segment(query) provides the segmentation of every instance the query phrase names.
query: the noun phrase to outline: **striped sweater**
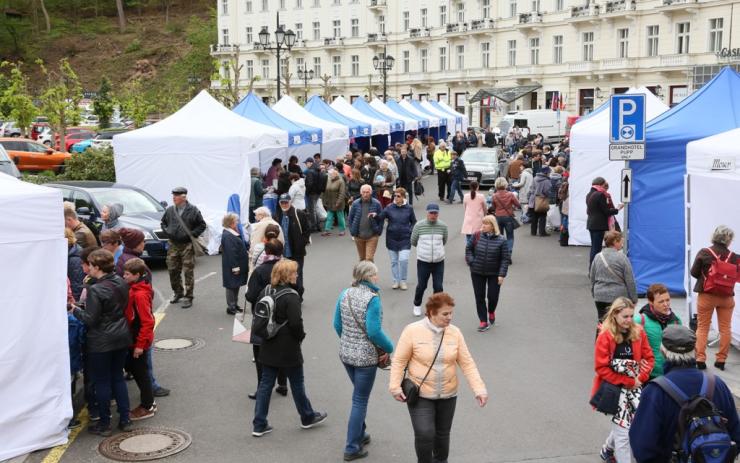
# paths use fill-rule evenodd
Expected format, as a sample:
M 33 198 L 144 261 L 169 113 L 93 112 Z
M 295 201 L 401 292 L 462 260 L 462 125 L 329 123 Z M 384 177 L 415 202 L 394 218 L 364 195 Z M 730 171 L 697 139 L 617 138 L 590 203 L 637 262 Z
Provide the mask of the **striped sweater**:
M 411 245 L 417 247 L 417 259 L 424 262 L 431 263 L 437 263 L 443 261 L 445 257 L 445 250 L 444 245 L 446 244 L 448 236 L 448 229 L 446 224 L 440 220 L 434 222 L 430 222 L 425 219 L 416 223 L 413 229 L 411 237 Z

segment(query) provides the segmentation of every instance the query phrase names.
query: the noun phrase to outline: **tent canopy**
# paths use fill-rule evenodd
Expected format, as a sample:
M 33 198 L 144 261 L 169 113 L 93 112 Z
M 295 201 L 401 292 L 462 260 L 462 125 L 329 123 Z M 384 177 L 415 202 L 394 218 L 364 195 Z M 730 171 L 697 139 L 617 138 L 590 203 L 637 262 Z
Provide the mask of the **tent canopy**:
M 408 113 L 412 114 L 419 118 L 426 118 L 429 122 L 429 127 L 439 127 L 439 117 L 433 117 L 429 115 L 418 109 L 405 100 L 402 100 L 397 104 Z
M 405 130 L 417 130 L 420 128 L 420 124 L 418 120 L 407 115 L 402 114 L 397 112 L 393 110 L 376 97 L 370 102 L 370 106 L 377 111 L 389 117 L 396 119 L 402 120 L 404 124 Z
M 320 96 L 316 95 L 309 99 L 304 107 L 307 111 L 323 120 L 340 124 L 348 127 L 349 131 L 349 138 L 362 137 L 369 137 L 371 134 L 371 125 L 365 122 L 347 117 L 338 112 L 322 100 Z
M 585 199 L 591 188 L 591 182 L 596 177 L 604 177 L 610 185 L 614 201 L 618 202 L 620 176 L 621 170 L 624 166 L 623 162 L 610 161 L 608 155 L 609 143 L 610 105 L 609 100 L 587 116 L 581 119 L 571 128 L 570 139 L 570 164 L 569 191 L 570 202 L 569 223 L 569 244 L 589 246 L 591 242 L 590 234 L 586 227 L 587 216 Z M 646 120 L 651 120 L 668 110 L 666 105 L 645 87 L 628 89 L 627 94 L 643 94 L 646 98 Z M 622 224 L 622 211 L 616 219 Z
M 740 75 L 730 68 L 726 67 L 709 82 L 678 105 L 648 123 L 646 134 L 646 160 L 632 162 L 633 176 L 633 201 L 629 210 L 630 226 L 630 240 L 629 251 L 638 285 L 638 291 L 644 292 L 649 285 L 660 280 L 673 292 L 684 292 L 684 248 L 685 242 L 684 175 L 686 171 L 686 146 L 688 142 L 740 127 Z
M 391 117 L 371 107 L 365 99 L 359 96 L 352 104 L 353 107 L 364 114 L 371 117 L 386 121 L 390 124 L 390 131 L 393 132 L 405 131 L 404 121 L 395 117 Z
M 718 176 L 736 177 L 740 180 L 740 128 L 738 128 L 688 143 L 686 148 L 687 154 L 687 173 L 711 173 Z M 727 197 L 740 197 L 739 191 L 735 196 Z M 734 164 L 734 169 L 730 167 Z
M 312 114 L 296 102 L 293 98 L 288 95 L 284 95 L 279 102 L 273 105 L 272 109 L 284 117 L 292 120 L 295 122 L 322 129 L 322 138 L 324 143 L 336 140 L 344 139 L 348 139 L 349 130 L 347 126 L 332 122 L 327 121 Z
M 420 102 L 421 106 L 426 112 L 437 116 L 445 119 L 446 121 L 447 130 L 451 131 L 450 129 L 455 127 L 457 122 L 457 118 L 456 117 L 441 110 L 431 104 L 429 100 L 425 100 Z
M 392 99 L 388 99 L 385 104 L 389 108 L 393 111 L 397 113 L 413 119 L 417 120 L 419 128 L 424 129 L 429 128 L 431 123 L 430 118 L 413 113 L 402 107 L 401 107 L 397 101 Z
M 422 106 L 420 101 L 415 100 L 411 100 L 409 103 L 415 108 L 422 114 L 426 114 L 431 119 L 438 119 L 438 126 L 446 126 L 447 122 L 447 117 L 442 117 L 428 110 Z
M 290 120 L 265 105 L 259 97 L 250 91 L 234 109 L 233 111 L 243 117 L 252 120 L 261 124 L 271 126 L 288 132 L 289 136 L 289 146 L 308 144 L 318 144 L 322 143 L 322 133 L 321 129 Z
M 341 96 L 339 96 L 331 103 L 330 107 L 342 115 L 371 125 L 371 135 L 386 135 L 390 134 L 390 125 L 387 121 L 372 117 L 365 114 L 355 108 L 345 99 Z
M 507 103 L 510 103 L 542 87 L 538 84 L 533 85 L 524 85 L 515 87 L 495 88 L 482 89 L 477 92 L 470 98 L 469 102 L 474 103 L 480 101 L 485 98 L 494 97 Z
M 460 113 L 456 111 L 446 103 L 442 101 L 437 102 L 432 102 L 433 106 L 439 106 L 443 110 L 459 118 L 459 122 L 458 122 L 461 126 L 461 131 L 466 131 L 469 124 L 468 117 L 464 114 Z

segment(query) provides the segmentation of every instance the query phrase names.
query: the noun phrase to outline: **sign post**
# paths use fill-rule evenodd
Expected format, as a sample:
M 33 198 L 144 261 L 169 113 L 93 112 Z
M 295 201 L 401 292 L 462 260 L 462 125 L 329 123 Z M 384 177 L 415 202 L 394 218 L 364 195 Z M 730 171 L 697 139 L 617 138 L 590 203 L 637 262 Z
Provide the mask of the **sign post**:
M 621 201 L 624 205 L 624 248 L 626 253 L 628 252 L 629 232 L 629 204 L 632 198 L 632 171 L 629 166 L 630 160 L 645 160 L 645 139 L 646 119 L 645 94 L 622 94 L 620 95 L 612 95 L 610 101 L 610 136 L 609 157 L 610 161 L 625 161 L 625 168 L 621 171 L 620 180 L 620 191 Z

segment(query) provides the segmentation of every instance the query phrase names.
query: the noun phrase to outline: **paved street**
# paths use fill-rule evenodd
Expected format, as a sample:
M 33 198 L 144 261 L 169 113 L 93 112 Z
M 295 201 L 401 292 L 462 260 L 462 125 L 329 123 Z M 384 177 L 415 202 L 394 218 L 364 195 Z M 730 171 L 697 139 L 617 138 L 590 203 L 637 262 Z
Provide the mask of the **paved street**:
M 453 429 L 450 462 L 593 462 L 608 428 L 608 419 L 591 411 L 587 401 L 591 385 L 595 311 L 589 295 L 586 273 L 588 248 L 560 248 L 554 235 L 549 238 L 532 238 L 525 226 L 517 231 L 513 265 L 502 291 L 496 326 L 486 333 L 478 333 L 471 282 L 463 259 L 464 237 L 459 234 L 463 206 L 443 204 L 440 218 L 450 226 L 451 238 L 447 246 L 445 288 L 457 301 L 454 323 L 461 328 L 492 397 L 486 408 L 479 409 L 463 379 Z M 259 440 L 250 436 L 254 404 L 246 395 L 257 387 L 250 346 L 231 342 L 232 319 L 226 313 L 218 256 L 198 260 L 196 278 L 206 278 L 197 285 L 194 307 L 188 311 L 170 305 L 156 332 L 157 339 L 172 337 L 200 337 L 207 343 L 201 350 L 155 353 L 155 373 L 161 384 L 174 390 L 170 397 L 157 399 L 160 412 L 152 419 L 140 422 L 139 426 L 167 426 L 181 428 L 194 437 L 190 448 L 171 459 L 180 462 L 304 461 L 309 462 L 341 461 L 351 394 L 350 384 L 337 355 L 337 338 L 330 324 L 338 291 L 350 282 L 351 268 L 357 257 L 350 237 L 314 237 L 306 262 L 306 299 L 303 307 L 307 336 L 303 346 L 308 394 L 315 408 L 330 413 L 326 424 L 311 430 L 302 430 L 291 399 L 274 395 L 269 416 L 274 432 Z M 380 370 L 371 399 L 367 423 L 373 439 L 367 461 L 409 462 L 414 460 L 413 435 L 406 407 L 394 401 L 387 391 L 388 373 Z M 389 259 L 382 245 L 375 259 L 380 267 L 385 329 L 395 341 L 406 324 L 415 320 L 411 313 L 412 291 L 391 290 Z M 105 461 L 95 450 L 100 439 L 83 431 L 62 457 L 63 463 Z M 162 268 L 155 270 L 155 285 L 165 298 L 170 294 L 166 271 Z M 426 202 L 434 197 L 437 182 L 428 178 Z M 132 398 L 138 396 L 134 382 L 128 385 Z M 415 265 L 410 265 L 410 283 L 415 281 Z M 417 216 L 423 216 L 423 206 L 416 204 Z M 164 302 L 157 297 L 155 307 Z

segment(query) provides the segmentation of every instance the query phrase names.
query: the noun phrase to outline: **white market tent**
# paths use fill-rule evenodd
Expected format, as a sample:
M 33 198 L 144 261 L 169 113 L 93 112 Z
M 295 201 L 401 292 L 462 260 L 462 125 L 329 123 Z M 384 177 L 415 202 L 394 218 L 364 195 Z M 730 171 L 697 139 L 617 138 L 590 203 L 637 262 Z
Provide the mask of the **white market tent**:
M 371 135 L 390 135 L 390 123 L 366 115 L 355 108 L 345 99 L 341 96 L 338 96 L 330 105 L 334 110 L 346 117 L 370 124 L 371 126 Z
M 405 131 L 418 130 L 418 120 L 417 120 L 395 112 L 380 100 L 376 97 L 369 103 L 372 108 L 381 113 L 389 117 L 402 120 L 404 123 L 404 127 Z
M 288 132 L 248 120 L 224 107 L 204 90 L 174 114 L 155 124 L 113 137 L 114 158 L 117 182 L 135 186 L 146 191 L 158 200 L 171 202 L 171 189 L 181 185 L 188 189 L 188 199 L 200 209 L 209 227 L 209 252 L 216 253 L 220 242 L 221 220 L 226 210 L 229 197 L 235 193 L 239 195 L 243 222 L 247 222 L 250 187 L 250 166 L 259 167 L 261 158 L 269 164 L 271 157 L 286 152 L 288 144 Z
M 590 233 L 587 228 L 586 197 L 591 188 L 591 183 L 594 177 L 604 177 L 610 185 L 610 193 L 615 206 L 620 202 L 620 174 L 625 162 L 610 161 L 608 156 L 609 142 L 610 106 L 608 102 L 598 110 L 574 125 L 570 133 L 570 166 L 569 189 L 570 202 L 569 217 L 569 245 L 591 246 Z M 628 89 L 627 94 L 644 94 L 646 98 L 646 117 L 647 123 L 669 109 L 664 103 L 645 87 Z M 623 214 L 621 210 L 616 219 L 623 226 Z
M 343 125 L 324 120 L 310 113 L 295 101 L 292 97 L 286 95 L 281 98 L 279 102 L 272 106 L 272 109 L 284 117 L 296 122 L 321 129 L 323 134 L 322 139 L 321 151 L 322 157 L 334 159 L 337 156 L 343 155 L 348 151 L 349 145 L 349 128 Z
M 458 112 L 451 107 L 444 101 L 439 101 L 438 104 L 440 107 L 454 116 L 462 118 L 462 125 L 461 129 L 463 132 L 467 131 L 468 125 L 469 127 L 468 117 L 464 114 Z
M 715 228 L 719 225 L 726 225 L 734 231 L 736 238 L 734 244 L 738 242 L 737 238 L 740 234 L 740 196 L 740 142 L 740 128 L 738 128 L 688 143 L 686 149 L 687 173 L 685 177 L 686 187 L 686 264 L 685 289 L 692 313 L 696 313 L 696 295 L 693 291 L 695 280 L 690 277 L 689 271 L 697 253 L 703 248 L 711 245 L 710 239 Z M 732 318 L 732 336 L 734 345 L 740 346 L 740 313 L 735 312 Z M 735 305 L 740 308 L 740 286 L 735 286 Z M 713 326 L 716 326 L 716 316 L 713 316 Z
M 446 119 L 446 126 L 448 132 L 452 132 L 452 128 L 456 127 L 456 117 L 443 111 L 435 108 L 429 101 L 425 100 L 420 102 L 420 105 L 428 112 L 432 114 L 440 117 Z
M 416 108 L 414 106 L 404 99 L 399 101 L 399 106 L 408 112 L 420 118 L 429 120 L 429 127 L 439 127 L 440 123 L 440 118 L 431 117 L 429 114 L 425 114 Z M 439 138 L 443 138 L 441 135 Z
M 67 425 L 72 416 L 69 351 L 66 308 L 67 244 L 64 234 L 63 206 L 61 190 L 29 184 L 0 173 L 0 259 L 3 263 L 0 267 L 0 305 L 3 309 L 3 341 L 0 346 L 0 461 L 67 442 Z

